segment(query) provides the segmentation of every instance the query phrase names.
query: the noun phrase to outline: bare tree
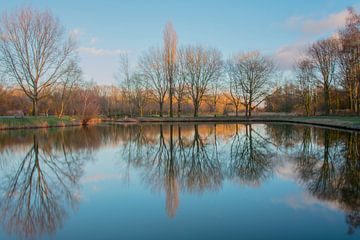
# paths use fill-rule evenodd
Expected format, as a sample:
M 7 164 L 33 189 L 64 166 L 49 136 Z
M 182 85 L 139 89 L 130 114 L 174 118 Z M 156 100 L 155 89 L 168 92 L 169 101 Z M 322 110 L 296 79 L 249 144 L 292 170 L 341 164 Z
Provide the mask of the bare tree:
M 305 111 L 307 117 L 308 116 L 309 116 L 311 112 L 312 95 L 314 84 L 314 67 L 309 59 L 302 59 L 296 63 L 295 69 L 296 77 L 301 93 Z
M 27 7 L 10 15 L 4 13 L 0 27 L 0 43 L 1 63 L 8 78 L 14 80 L 31 100 L 33 104 L 32 114 L 37 116 L 38 112 L 37 106 L 38 101 L 49 96 L 52 92 L 53 88 L 68 71 L 69 67 L 69 62 L 75 49 L 73 40 L 64 36 L 64 32 L 58 20 L 49 12 L 40 12 Z
M 95 117 L 99 114 L 100 110 L 99 91 L 99 87 L 95 85 L 93 81 L 89 82 L 85 82 L 81 86 L 77 86 L 74 91 L 70 108 L 70 112 L 81 117 L 83 124 L 87 124 L 91 118 Z
M 217 106 L 220 100 L 222 95 L 221 90 L 222 85 L 221 81 L 216 81 L 218 82 L 212 82 L 209 87 L 209 93 L 207 94 L 205 102 L 207 103 L 210 109 L 210 113 L 211 111 L 214 115 L 215 118 L 217 115 Z
M 349 95 L 350 109 L 354 112 L 360 113 L 359 105 L 360 103 L 360 15 L 356 14 L 352 8 L 348 8 L 348 14 L 347 23 L 344 29 L 339 32 L 340 39 L 339 60 L 339 70 L 341 83 L 345 90 L 347 90 Z
M 60 117 L 62 117 L 69 103 L 75 87 L 81 85 L 82 78 L 82 72 L 76 61 L 71 61 L 73 62 L 70 62 L 69 68 L 65 75 L 61 78 L 59 85 L 59 86 L 53 95 L 53 100 L 56 106 L 56 114 Z
M 204 96 L 209 89 L 210 84 L 219 80 L 221 74 L 222 64 L 221 53 L 216 49 L 210 48 L 206 49 L 200 46 L 188 46 L 185 51 L 186 61 L 185 70 L 187 74 L 186 79 L 189 91 L 190 97 L 193 103 L 194 109 L 194 116 L 197 117 L 198 116 L 199 108 Z
M 319 84 L 323 86 L 324 102 L 324 109 L 326 114 L 330 114 L 330 87 L 334 80 L 335 76 L 337 56 L 338 42 L 335 38 L 328 38 L 330 39 L 320 40 L 311 45 L 308 51 L 309 56 L 314 66 L 315 72 L 315 76 Z
M 122 53 L 124 54 L 120 54 L 119 67 L 118 74 L 115 76 L 119 82 L 120 85 L 122 89 L 125 102 L 127 106 L 129 113 L 129 114 L 132 118 L 133 114 L 132 101 L 132 95 L 131 91 L 132 85 L 130 69 L 129 64 L 129 58 L 127 53 Z
M 173 117 L 173 104 L 174 86 L 174 82 L 176 70 L 176 65 L 177 43 L 177 35 L 175 31 L 171 22 L 168 22 L 165 27 L 163 40 L 164 38 L 164 54 L 165 72 L 165 76 L 169 86 L 169 103 L 170 111 L 169 109 L 170 117 Z
M 253 110 L 264 101 L 266 97 L 271 93 L 272 81 L 272 77 L 275 71 L 275 67 L 273 62 L 269 58 L 262 56 L 259 52 L 255 51 L 256 52 L 250 52 L 243 54 L 238 55 L 233 58 L 231 66 L 231 77 L 233 80 L 233 84 L 235 90 L 237 89 L 241 91 L 241 92 L 246 110 L 246 116 L 250 117 Z
M 182 104 L 187 93 L 187 81 L 186 81 L 188 74 L 186 66 L 186 50 L 185 48 L 181 48 L 178 52 L 177 68 L 177 72 L 175 80 L 175 97 L 177 101 L 178 108 L 177 109 L 177 116 L 180 117 L 182 112 Z
M 142 117 L 144 114 L 144 109 L 149 98 L 149 92 L 140 74 L 136 73 L 131 76 L 130 81 L 130 87 L 131 85 L 130 94 L 131 92 L 130 98 L 132 103 L 137 109 L 138 110 L 138 114 Z
M 142 56 L 139 61 L 140 74 L 144 79 L 148 88 L 149 86 L 150 93 L 154 99 L 159 105 L 159 112 L 161 118 L 163 115 L 163 108 L 165 99 L 168 89 L 168 81 L 166 81 L 164 72 L 163 57 L 162 51 L 158 48 L 152 48 Z
M 229 89 L 228 93 L 225 94 L 226 98 L 230 100 L 231 104 L 235 107 L 235 115 L 238 116 L 239 109 L 241 105 L 245 105 L 245 104 L 242 100 L 244 95 L 240 84 L 238 84 L 239 80 L 238 70 L 236 66 L 236 58 L 233 58 L 228 61 L 227 65 L 227 69 Z

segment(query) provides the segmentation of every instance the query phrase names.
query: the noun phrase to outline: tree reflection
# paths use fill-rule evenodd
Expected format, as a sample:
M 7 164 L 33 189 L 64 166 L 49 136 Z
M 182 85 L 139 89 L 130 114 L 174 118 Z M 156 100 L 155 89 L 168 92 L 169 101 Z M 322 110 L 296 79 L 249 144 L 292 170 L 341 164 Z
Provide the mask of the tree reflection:
M 27 238 L 36 238 L 45 233 L 50 234 L 54 233 L 57 228 L 61 226 L 68 206 L 75 207 L 79 201 L 78 188 L 78 182 L 82 172 L 83 156 L 81 151 L 72 151 L 71 142 L 66 142 L 62 132 L 57 134 L 56 138 L 61 140 L 56 149 L 47 139 L 34 134 L 32 138 L 33 142 L 25 152 L 24 157 L 18 161 L 12 160 L 13 169 L 5 175 L 1 184 L 2 195 L 1 204 L 1 211 L 2 223 L 9 232 Z
M 307 192 L 320 201 L 330 203 L 345 212 L 350 234 L 360 225 L 360 133 L 339 131 L 310 127 L 294 126 L 243 124 L 151 124 L 140 125 L 114 126 L 98 128 L 71 129 L 51 132 L 29 131 L 17 135 L 13 133 L 0 133 L 0 166 L 6 173 L 1 182 L 2 198 L 0 202 L 2 222 L 8 231 L 22 236 L 35 238 L 43 233 L 50 234 L 56 231 L 62 224 L 70 207 L 76 207 L 79 200 L 78 185 L 82 172 L 84 160 L 89 157 L 93 151 L 102 146 L 110 144 L 115 147 L 121 147 L 121 156 L 126 165 L 130 180 L 130 168 L 137 168 L 144 183 L 152 189 L 160 192 L 164 195 L 166 212 L 170 218 L 175 216 L 181 202 L 181 193 L 201 194 L 207 191 L 220 190 L 225 180 L 231 180 L 243 185 L 257 186 L 267 181 L 275 174 L 280 174 L 280 169 L 286 162 L 291 168 L 288 174 L 303 185 Z
M 304 183 L 310 193 L 317 198 L 321 200 L 333 202 L 337 204 L 342 210 L 346 212 L 346 221 L 349 227 L 349 233 L 353 233 L 360 224 L 360 155 L 359 148 L 360 140 L 358 132 L 340 133 L 325 129 L 315 134 L 323 139 L 317 141 L 311 140 L 310 133 L 311 129 L 304 129 L 303 136 L 303 140 L 299 151 L 297 165 L 296 169 L 299 174 L 300 181 Z
M 133 139 L 133 143 L 127 143 L 123 150 L 129 153 L 124 155 L 129 156 L 136 151 L 141 158 L 127 158 L 127 161 L 134 166 L 143 169 L 142 173 L 145 183 L 158 191 L 164 191 L 166 199 L 166 210 L 170 218 L 174 217 L 180 201 L 179 196 L 180 191 L 195 193 L 201 193 L 208 190 L 215 190 L 220 189 L 225 178 L 238 179 L 243 183 L 252 184 L 250 185 L 258 184 L 271 176 L 273 169 L 272 156 L 274 155 L 270 147 L 268 147 L 269 141 L 250 125 L 246 125 L 244 134 L 238 131 L 239 125 L 236 125 L 236 131 L 227 132 L 225 137 L 224 132 L 220 132 L 222 140 L 229 136 L 231 140 L 231 151 L 230 157 L 226 156 L 226 150 L 220 155 L 219 148 L 218 129 L 216 124 L 210 125 L 196 125 L 190 126 L 169 124 L 171 125 L 157 125 L 158 132 L 154 131 L 147 139 L 147 142 L 143 144 L 138 143 L 137 137 L 128 139 Z M 137 132 L 133 132 L 134 136 L 138 136 L 142 130 L 138 127 Z M 147 126 L 146 132 L 154 127 Z M 224 156 L 221 160 L 219 155 Z
M 245 124 L 245 134 L 239 132 L 239 127 L 240 126 L 236 125 L 236 130 L 234 135 L 231 140 L 230 154 L 229 163 L 229 174 L 232 179 L 238 179 L 241 183 L 253 185 L 258 185 L 272 174 L 273 170 L 273 163 L 271 158 L 273 154 L 269 148 L 269 144 L 268 141 L 253 129 L 251 124 Z
M 183 166 L 184 175 L 186 179 L 186 186 L 187 190 L 191 191 L 201 192 L 208 188 L 212 189 L 216 189 L 220 187 L 223 177 L 221 166 L 218 156 L 216 145 L 216 140 L 214 140 L 213 144 L 208 143 L 205 138 L 200 135 L 198 125 L 194 125 L 194 131 L 193 140 L 189 150 L 189 152 L 187 160 Z M 211 136 L 216 138 L 216 135 Z

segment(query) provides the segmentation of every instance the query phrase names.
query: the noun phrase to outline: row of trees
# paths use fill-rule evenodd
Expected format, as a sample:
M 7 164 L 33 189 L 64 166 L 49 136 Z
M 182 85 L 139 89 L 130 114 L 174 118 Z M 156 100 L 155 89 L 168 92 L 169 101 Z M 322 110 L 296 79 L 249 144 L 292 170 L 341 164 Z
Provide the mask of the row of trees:
M 296 63 L 295 70 L 296 78 L 303 101 L 303 104 L 306 115 L 310 115 L 312 106 L 316 100 L 315 94 L 319 87 L 321 88 L 323 97 L 323 109 L 326 114 L 330 114 L 331 104 L 331 98 L 336 98 L 340 101 L 340 93 L 346 92 L 347 97 L 346 108 L 349 108 L 352 112 L 360 114 L 359 104 L 360 97 L 359 93 L 360 85 L 360 16 L 353 11 L 350 7 L 348 10 L 348 16 L 345 27 L 339 31 L 337 35 L 329 38 L 318 41 L 309 46 L 303 58 Z
M 122 92 L 123 100 L 127 102 L 130 116 L 136 114 L 143 115 L 145 105 L 152 101 L 159 105 L 158 114 L 163 117 L 165 101 L 167 101 L 169 106 L 168 114 L 171 118 L 175 113 L 173 103 L 177 102 L 177 116 L 181 115 L 184 101 L 192 101 L 194 116 L 198 116 L 201 105 L 205 98 L 211 99 L 215 109 L 219 99 L 220 91 L 225 87 L 221 84 L 227 73 L 231 80 L 230 86 L 235 86 L 236 91 L 231 91 L 229 99 L 241 98 L 240 103 L 246 107 L 246 111 L 250 116 L 252 110 L 258 105 L 266 92 L 267 83 L 271 80 L 270 76 L 274 69 L 272 62 L 257 52 L 243 54 L 235 56 L 226 63 L 222 60 L 221 52 L 214 48 L 207 48 L 200 45 L 177 47 L 177 35 L 171 23 L 165 26 L 163 48 L 152 47 L 141 56 L 134 71 L 130 70 L 128 59 L 126 55 L 121 56 L 120 75 L 121 85 L 118 92 Z M 75 39 L 68 37 L 57 19 L 48 12 L 40 12 L 30 8 L 26 8 L 11 14 L 3 14 L 0 28 L 0 56 L 1 68 L 8 91 L 11 85 L 13 90 L 20 91 L 32 102 L 31 111 L 33 115 L 38 115 L 39 105 L 51 101 L 53 112 L 60 116 L 80 111 L 66 108 L 75 93 L 78 95 L 83 92 L 81 70 L 78 65 Z M 240 105 L 236 101 L 236 114 Z M 88 98 L 81 98 L 84 102 Z
M 0 26 L 0 64 L 2 84 L 0 86 L 1 114 L 10 114 L 14 110 L 30 112 L 34 115 L 41 113 L 57 114 L 95 115 L 99 114 L 141 116 L 145 114 L 153 114 L 170 116 L 188 114 L 192 111 L 194 116 L 198 116 L 200 111 L 223 114 L 233 111 L 236 116 L 243 110 L 246 116 L 251 116 L 254 110 L 260 107 L 270 111 L 301 112 L 307 115 L 319 113 L 329 114 L 331 110 L 348 109 L 354 113 L 360 113 L 360 95 L 360 17 L 350 8 L 346 26 L 334 37 L 318 41 L 309 46 L 304 55 L 294 66 L 293 76 L 289 83 L 282 83 L 275 85 L 280 75 L 272 59 L 257 51 L 234 54 L 225 61 L 219 49 L 198 45 L 178 46 L 177 34 L 170 22 L 165 27 L 162 47 L 151 47 L 140 56 L 135 66 L 132 67 L 126 54 L 121 54 L 118 74 L 119 86 L 98 86 L 84 82 L 78 62 L 75 39 L 67 35 L 57 19 L 49 12 L 41 12 L 27 7 L 11 14 L 3 14 Z
M 227 98 L 229 103 L 235 107 L 236 116 L 240 107 L 245 107 L 246 115 L 250 116 L 253 109 L 261 104 L 272 88 L 273 75 L 275 72 L 275 66 L 271 59 L 264 56 L 259 52 L 251 52 L 235 55 L 227 61 L 223 61 L 221 52 L 215 48 L 204 47 L 200 45 L 181 46 L 178 50 L 176 47 L 176 34 L 170 23 L 166 25 L 164 33 L 164 48 L 154 47 L 150 48 L 140 56 L 136 69 L 130 74 L 128 59 L 127 55 L 121 56 L 120 79 L 122 87 L 128 92 L 129 97 L 140 110 L 147 101 L 143 99 L 151 99 L 159 105 L 159 115 L 163 117 L 165 100 L 169 100 L 169 117 L 174 116 L 173 100 L 177 101 L 177 117 L 181 115 L 183 102 L 189 100 L 192 104 L 194 117 L 198 116 L 201 104 L 205 101 L 210 104 L 216 113 L 217 104 L 221 97 Z M 229 89 L 228 95 L 223 93 Z

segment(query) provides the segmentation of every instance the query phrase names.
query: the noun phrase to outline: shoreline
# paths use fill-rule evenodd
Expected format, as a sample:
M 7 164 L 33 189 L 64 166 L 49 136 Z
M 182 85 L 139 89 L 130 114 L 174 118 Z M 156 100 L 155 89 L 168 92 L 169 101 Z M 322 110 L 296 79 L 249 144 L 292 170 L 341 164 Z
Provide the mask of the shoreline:
M 50 128 L 71 127 L 84 125 L 78 118 L 70 117 L 71 116 L 59 117 L 51 116 L 47 117 L 43 116 L 37 117 L 28 116 L 30 117 L 0 117 L 0 131 L 12 130 L 23 129 L 31 129 Z
M 53 125 L 43 126 L 35 125 L 23 126 L 19 126 L 13 127 L 15 126 L 7 127 L 0 127 L 0 131 L 18 130 L 23 130 L 40 129 L 57 128 L 74 127 L 84 126 L 83 124 L 79 123 L 73 123 L 75 124 L 70 124 L 60 125 L 62 124 L 57 125 Z
M 156 117 L 121 118 L 117 119 L 109 118 L 97 119 L 97 121 L 89 124 L 90 125 L 96 125 L 104 123 L 107 124 L 130 124 L 153 123 L 230 123 L 280 123 L 293 124 L 306 125 L 354 131 L 360 131 L 360 117 L 354 116 L 349 117 L 343 116 L 316 116 L 311 117 L 279 116 L 255 116 L 250 118 L 242 117 L 203 117 L 188 117 L 172 118 L 164 117 L 162 118 Z M 24 118 L 7 118 L 7 122 L 8 126 L 0 123 L 0 131 L 24 129 L 22 130 L 30 129 L 53 128 L 68 127 L 83 126 L 84 124 L 77 119 L 72 119 L 48 117 L 42 117 L 36 118 L 32 117 Z M 33 121 L 35 123 L 30 123 L 29 119 Z
M 189 117 L 171 118 L 163 117 L 165 118 L 147 117 L 132 118 L 122 119 L 103 119 L 102 122 L 112 124 L 128 124 L 151 123 L 209 123 L 213 122 L 222 123 L 282 123 L 293 124 L 308 125 L 331 128 L 356 131 L 360 131 L 360 121 L 360 117 L 351 117 L 359 121 L 359 123 L 354 123 L 350 121 L 345 120 L 345 117 L 339 116 L 329 116 L 307 117 L 298 117 L 290 116 L 286 117 L 282 116 L 278 117 L 274 116 L 266 116 L 262 117 L 256 116 L 251 118 L 241 117 Z

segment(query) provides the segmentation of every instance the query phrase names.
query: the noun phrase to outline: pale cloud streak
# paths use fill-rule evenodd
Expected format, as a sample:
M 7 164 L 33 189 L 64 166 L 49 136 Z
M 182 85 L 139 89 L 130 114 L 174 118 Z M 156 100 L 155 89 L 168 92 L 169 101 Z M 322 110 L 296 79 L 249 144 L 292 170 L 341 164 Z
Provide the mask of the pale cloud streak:
M 273 53 L 273 57 L 280 69 L 285 70 L 290 70 L 299 59 L 301 59 L 305 52 L 307 47 L 314 41 L 330 33 L 332 37 L 335 37 L 339 29 L 345 26 L 348 13 L 347 9 L 337 12 L 329 14 L 325 17 L 321 18 L 312 18 L 301 16 L 294 16 L 285 21 L 285 27 L 293 33 L 294 32 L 300 33 L 299 38 L 295 42 L 284 45 L 280 47 Z
M 277 49 L 273 55 L 273 58 L 281 70 L 290 70 L 299 59 L 301 59 L 305 52 L 308 45 L 308 43 L 301 41 L 300 41 L 286 45 L 283 46 Z
M 117 49 L 112 50 L 108 49 L 99 48 L 93 47 L 81 47 L 77 49 L 79 53 L 93 56 L 100 57 L 113 56 L 117 56 L 124 52 L 123 50 Z
M 99 41 L 99 39 L 95 37 L 92 37 L 90 40 L 90 44 L 93 45 L 97 44 Z
M 83 31 L 77 28 L 74 29 L 69 32 L 70 38 L 77 40 L 80 39 L 78 38 L 84 34 L 84 33 Z
M 342 27 L 346 24 L 346 19 L 348 15 L 348 12 L 345 8 L 345 10 L 338 12 L 330 14 L 324 18 L 318 19 L 314 19 L 301 16 L 294 16 L 287 20 L 285 24 L 288 28 L 296 30 L 300 30 L 303 34 L 312 35 L 318 35 L 337 30 Z

